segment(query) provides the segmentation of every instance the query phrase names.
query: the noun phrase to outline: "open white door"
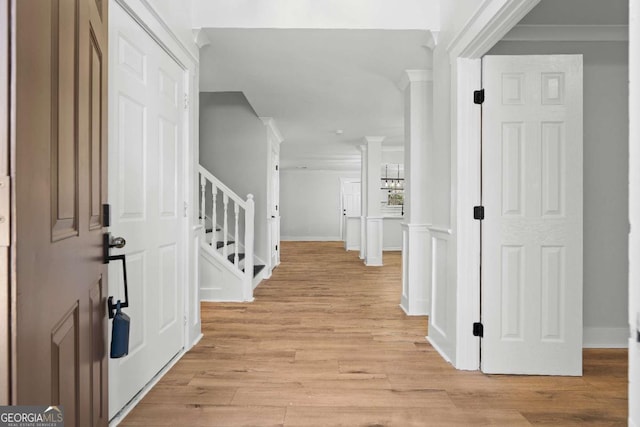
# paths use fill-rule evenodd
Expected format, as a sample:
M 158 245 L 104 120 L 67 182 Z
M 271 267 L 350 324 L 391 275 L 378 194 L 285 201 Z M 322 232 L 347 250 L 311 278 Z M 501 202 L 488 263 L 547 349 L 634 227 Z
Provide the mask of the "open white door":
M 128 357 L 109 360 L 109 419 L 118 413 L 184 347 L 184 290 L 185 246 L 182 235 L 184 193 L 183 152 L 183 122 L 184 70 L 115 1 L 110 16 L 110 87 L 109 200 L 112 205 L 111 234 L 126 238 L 126 246 L 121 250 L 114 249 L 113 254 L 126 254 L 129 291 L 129 308 L 124 311 L 131 317 L 130 345 Z M 109 273 L 109 294 L 124 300 L 120 265 L 114 265 L 115 271 Z
M 583 206 L 582 55 L 555 55 L 550 56 L 488 56 L 484 58 L 483 79 L 486 99 L 483 108 L 483 203 L 485 210 L 482 232 L 482 321 L 484 328 L 480 368 L 486 373 L 561 375 L 582 375 L 583 287 Z
M 341 203 L 342 207 L 341 230 L 341 237 L 344 241 L 346 238 L 346 229 L 347 227 L 346 222 L 349 217 L 360 217 L 361 213 L 361 182 L 358 180 L 347 180 L 341 179 Z
M 279 205 L 280 201 L 279 188 L 280 190 L 279 169 L 279 149 L 273 148 L 271 157 L 272 161 L 271 170 L 271 197 L 270 214 L 271 216 L 269 220 L 270 225 L 271 245 L 271 269 L 275 268 L 280 262 L 280 222 L 281 222 Z

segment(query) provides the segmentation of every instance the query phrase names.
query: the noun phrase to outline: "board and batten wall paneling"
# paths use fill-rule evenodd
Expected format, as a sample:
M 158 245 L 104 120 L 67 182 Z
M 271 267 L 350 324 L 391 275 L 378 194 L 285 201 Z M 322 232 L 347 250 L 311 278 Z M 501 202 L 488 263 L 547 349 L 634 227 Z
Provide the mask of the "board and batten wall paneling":
M 628 44 L 624 42 L 521 42 L 501 41 L 490 51 L 491 55 L 584 54 L 584 347 L 623 347 L 627 345 L 628 253 L 627 245 L 628 223 L 628 110 Z
M 340 188 L 340 178 L 360 179 L 360 171 L 283 170 L 281 174 L 281 240 L 318 241 L 341 241 L 340 231 L 341 211 Z

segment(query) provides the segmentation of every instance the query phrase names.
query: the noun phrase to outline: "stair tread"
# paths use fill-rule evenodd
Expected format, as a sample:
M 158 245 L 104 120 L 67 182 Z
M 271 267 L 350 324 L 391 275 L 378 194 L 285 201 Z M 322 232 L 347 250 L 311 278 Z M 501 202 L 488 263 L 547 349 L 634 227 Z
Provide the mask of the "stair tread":
M 255 278 L 260 272 L 261 271 L 265 268 L 265 265 L 254 265 L 253 270 L 253 277 Z M 246 271 L 244 270 L 246 269 L 242 269 L 242 272 Z
M 223 247 L 224 245 L 224 241 L 217 241 L 216 244 L 216 248 L 219 249 Z M 227 245 L 231 245 L 236 243 L 233 241 L 227 241 Z
M 235 253 L 233 253 L 228 255 L 228 260 L 233 263 L 234 263 L 235 255 Z M 245 258 L 245 254 L 243 253 L 239 253 L 238 256 L 239 261 L 243 260 Z

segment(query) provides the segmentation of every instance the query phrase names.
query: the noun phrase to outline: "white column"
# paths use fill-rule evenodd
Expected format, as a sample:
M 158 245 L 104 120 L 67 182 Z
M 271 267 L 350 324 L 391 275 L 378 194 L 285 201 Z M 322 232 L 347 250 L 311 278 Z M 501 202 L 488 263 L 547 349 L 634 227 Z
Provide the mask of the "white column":
M 380 200 L 381 171 L 382 159 L 382 142 L 385 137 L 365 137 L 367 144 L 366 156 L 367 160 L 366 183 L 367 181 L 367 205 L 366 228 L 366 244 L 365 265 L 370 266 L 379 266 L 383 265 L 383 221 Z
M 366 256 L 366 227 L 367 205 L 367 146 L 363 144 L 360 146 L 361 152 L 361 225 L 361 231 L 360 235 L 361 237 L 359 258 L 364 260 Z
M 429 315 L 431 308 L 431 276 L 432 254 L 430 228 L 431 224 L 430 204 L 432 189 L 429 180 L 429 155 L 433 145 L 433 82 L 431 70 L 407 70 L 399 86 L 404 93 L 405 117 L 405 220 L 403 224 L 403 269 L 401 307 L 408 315 Z

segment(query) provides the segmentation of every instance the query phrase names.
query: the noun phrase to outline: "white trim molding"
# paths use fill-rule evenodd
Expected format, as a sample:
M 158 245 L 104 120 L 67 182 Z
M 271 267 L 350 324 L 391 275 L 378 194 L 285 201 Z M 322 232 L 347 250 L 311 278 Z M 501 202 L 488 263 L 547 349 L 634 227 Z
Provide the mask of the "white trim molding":
M 446 47 L 452 61 L 458 58 L 479 58 L 489 50 L 525 16 L 538 4 L 541 0 L 484 0 L 476 11 Z
M 502 41 L 563 41 L 586 42 L 627 42 L 629 39 L 629 27 L 626 25 L 517 25 L 503 37 Z
M 625 327 L 618 328 L 583 327 L 583 348 L 628 348 L 629 333 L 629 329 Z
M 282 236 L 280 241 L 330 241 L 341 242 L 342 240 L 340 236 Z
M 433 81 L 433 70 L 429 69 L 420 69 L 416 70 L 406 70 L 401 77 L 396 86 L 400 89 L 400 91 L 404 92 L 410 83 L 417 82 L 424 82 Z
M 201 28 L 193 28 L 192 31 L 194 38 L 194 42 L 200 49 L 210 44 L 211 42 L 205 31 Z
M 276 141 L 278 145 L 284 141 L 284 139 L 275 121 L 272 117 L 260 117 L 260 119 L 265 125 L 272 134 Z
M 414 224 L 402 223 L 402 284 L 401 302 L 400 306 L 407 315 L 414 316 L 429 315 L 431 311 L 431 304 L 432 282 L 430 272 L 432 268 L 432 250 L 429 224 Z
M 383 217 L 377 216 L 366 216 L 366 230 L 367 236 L 366 243 L 367 247 L 366 251 L 365 262 L 366 266 L 383 266 L 383 247 L 382 243 L 383 239 Z

